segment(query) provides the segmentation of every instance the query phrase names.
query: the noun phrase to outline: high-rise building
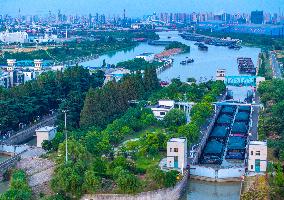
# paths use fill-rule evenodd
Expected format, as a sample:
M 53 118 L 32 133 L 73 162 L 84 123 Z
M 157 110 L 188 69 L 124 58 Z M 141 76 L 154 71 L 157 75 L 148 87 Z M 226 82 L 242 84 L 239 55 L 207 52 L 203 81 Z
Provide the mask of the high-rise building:
M 251 14 L 251 23 L 256 24 L 262 24 L 264 19 L 264 16 L 263 11 L 252 11 Z

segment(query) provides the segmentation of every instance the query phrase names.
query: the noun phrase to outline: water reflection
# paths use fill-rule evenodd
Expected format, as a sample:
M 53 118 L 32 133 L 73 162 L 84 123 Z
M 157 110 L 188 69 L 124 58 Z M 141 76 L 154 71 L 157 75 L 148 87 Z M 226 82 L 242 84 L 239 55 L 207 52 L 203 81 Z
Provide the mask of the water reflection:
M 186 189 L 186 191 L 182 197 L 181 200 L 239 200 L 240 187 L 240 183 L 239 182 L 235 183 L 236 182 L 222 183 L 216 183 L 193 180 L 190 179 L 189 182 L 188 186 Z

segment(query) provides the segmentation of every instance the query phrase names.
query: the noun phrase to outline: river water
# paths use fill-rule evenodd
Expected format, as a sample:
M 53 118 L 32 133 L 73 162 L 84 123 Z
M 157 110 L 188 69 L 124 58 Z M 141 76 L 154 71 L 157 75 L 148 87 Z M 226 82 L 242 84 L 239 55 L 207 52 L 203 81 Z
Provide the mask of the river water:
M 190 77 L 194 77 L 198 81 L 205 81 L 209 79 L 215 79 L 217 69 L 226 69 L 226 75 L 239 75 L 237 67 L 237 57 L 251 57 L 255 65 L 257 64 L 258 54 L 261 52 L 259 48 L 244 47 L 239 50 L 231 50 L 226 47 L 219 47 L 208 45 L 209 47 L 208 51 L 206 52 L 198 50 L 198 47 L 193 44 L 196 42 L 185 40 L 178 36 L 178 32 L 172 31 L 170 32 L 159 32 L 160 40 L 179 41 L 192 47 L 190 53 L 182 54 L 173 56 L 174 60 L 173 66 L 159 74 L 159 78 L 162 80 L 169 81 L 174 78 L 179 78 L 183 81 Z M 239 200 L 240 182 L 228 183 L 215 183 L 193 180 L 189 180 L 189 183 L 184 194 L 181 199 L 184 200 Z M 116 64 L 121 61 L 124 61 L 135 58 L 136 55 L 146 52 L 151 53 L 160 53 L 165 48 L 162 46 L 151 46 L 146 43 L 142 43 L 134 48 L 127 50 L 102 56 L 95 60 L 89 61 L 81 64 L 84 66 L 102 66 L 104 58 L 108 64 Z M 186 65 L 182 65 L 179 63 L 187 57 L 195 59 L 194 63 Z M 236 96 L 245 96 L 246 92 L 246 88 L 237 88 L 235 93 L 241 93 Z
M 240 198 L 240 183 L 230 182 L 232 183 L 216 183 L 193 180 L 190 179 L 188 185 L 184 194 L 181 198 L 181 200 L 239 200 Z
M 162 40 L 179 41 L 183 43 L 191 46 L 191 51 L 188 53 L 176 55 L 173 56 L 174 60 L 174 63 L 172 67 L 159 74 L 159 78 L 162 80 L 169 81 L 173 78 L 179 78 L 183 81 L 190 77 L 194 77 L 198 81 L 204 81 L 215 77 L 217 69 L 226 69 L 226 75 L 239 75 L 237 67 L 237 57 L 251 57 L 255 65 L 257 64 L 257 59 L 260 52 L 259 48 L 244 47 L 239 50 L 231 50 L 226 47 L 219 47 L 208 45 L 209 47 L 208 51 L 200 51 L 193 41 L 188 41 L 183 39 L 179 36 L 177 31 L 172 31 L 170 32 L 158 32 L 161 41 Z M 97 59 L 86 62 L 80 63 L 84 66 L 102 66 L 104 58 L 108 64 L 116 64 L 121 61 L 124 61 L 135 58 L 135 56 L 145 52 L 152 53 L 160 53 L 165 48 L 162 46 L 151 46 L 146 43 L 142 43 L 136 47 L 129 50 L 122 51 L 102 56 Z M 187 57 L 194 59 L 194 63 L 186 65 L 182 65 L 179 63 Z

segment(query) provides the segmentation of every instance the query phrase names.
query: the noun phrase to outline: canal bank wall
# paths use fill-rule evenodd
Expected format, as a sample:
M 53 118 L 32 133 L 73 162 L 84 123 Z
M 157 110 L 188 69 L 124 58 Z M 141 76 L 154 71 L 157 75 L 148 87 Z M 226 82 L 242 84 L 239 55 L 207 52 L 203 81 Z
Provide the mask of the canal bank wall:
M 175 187 L 162 189 L 153 191 L 145 192 L 140 193 L 135 195 L 115 194 L 103 194 L 85 195 L 80 199 L 83 200 L 153 200 L 151 199 L 160 200 L 178 200 L 181 196 L 187 184 L 189 176 L 189 172 L 185 172 L 183 179 L 180 182 L 179 181 Z
M 243 167 L 235 168 L 217 168 L 215 169 L 211 167 L 200 166 L 198 165 L 194 165 L 190 167 L 190 178 L 194 179 L 207 181 L 214 182 L 228 182 L 235 181 L 239 182 L 240 181 L 242 176 L 244 176 L 245 172 L 245 170 Z

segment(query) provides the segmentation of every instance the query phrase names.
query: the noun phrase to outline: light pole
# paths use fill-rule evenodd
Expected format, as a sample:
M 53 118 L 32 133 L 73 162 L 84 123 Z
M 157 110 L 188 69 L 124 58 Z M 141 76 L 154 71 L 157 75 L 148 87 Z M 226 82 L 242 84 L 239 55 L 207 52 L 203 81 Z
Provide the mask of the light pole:
M 68 110 L 62 110 L 62 111 L 64 114 L 65 119 L 64 120 L 64 125 L 65 139 L 66 140 L 65 147 L 65 154 L 66 152 L 65 157 L 65 162 L 67 165 L 68 159 L 68 153 L 67 138 L 67 114 Z

